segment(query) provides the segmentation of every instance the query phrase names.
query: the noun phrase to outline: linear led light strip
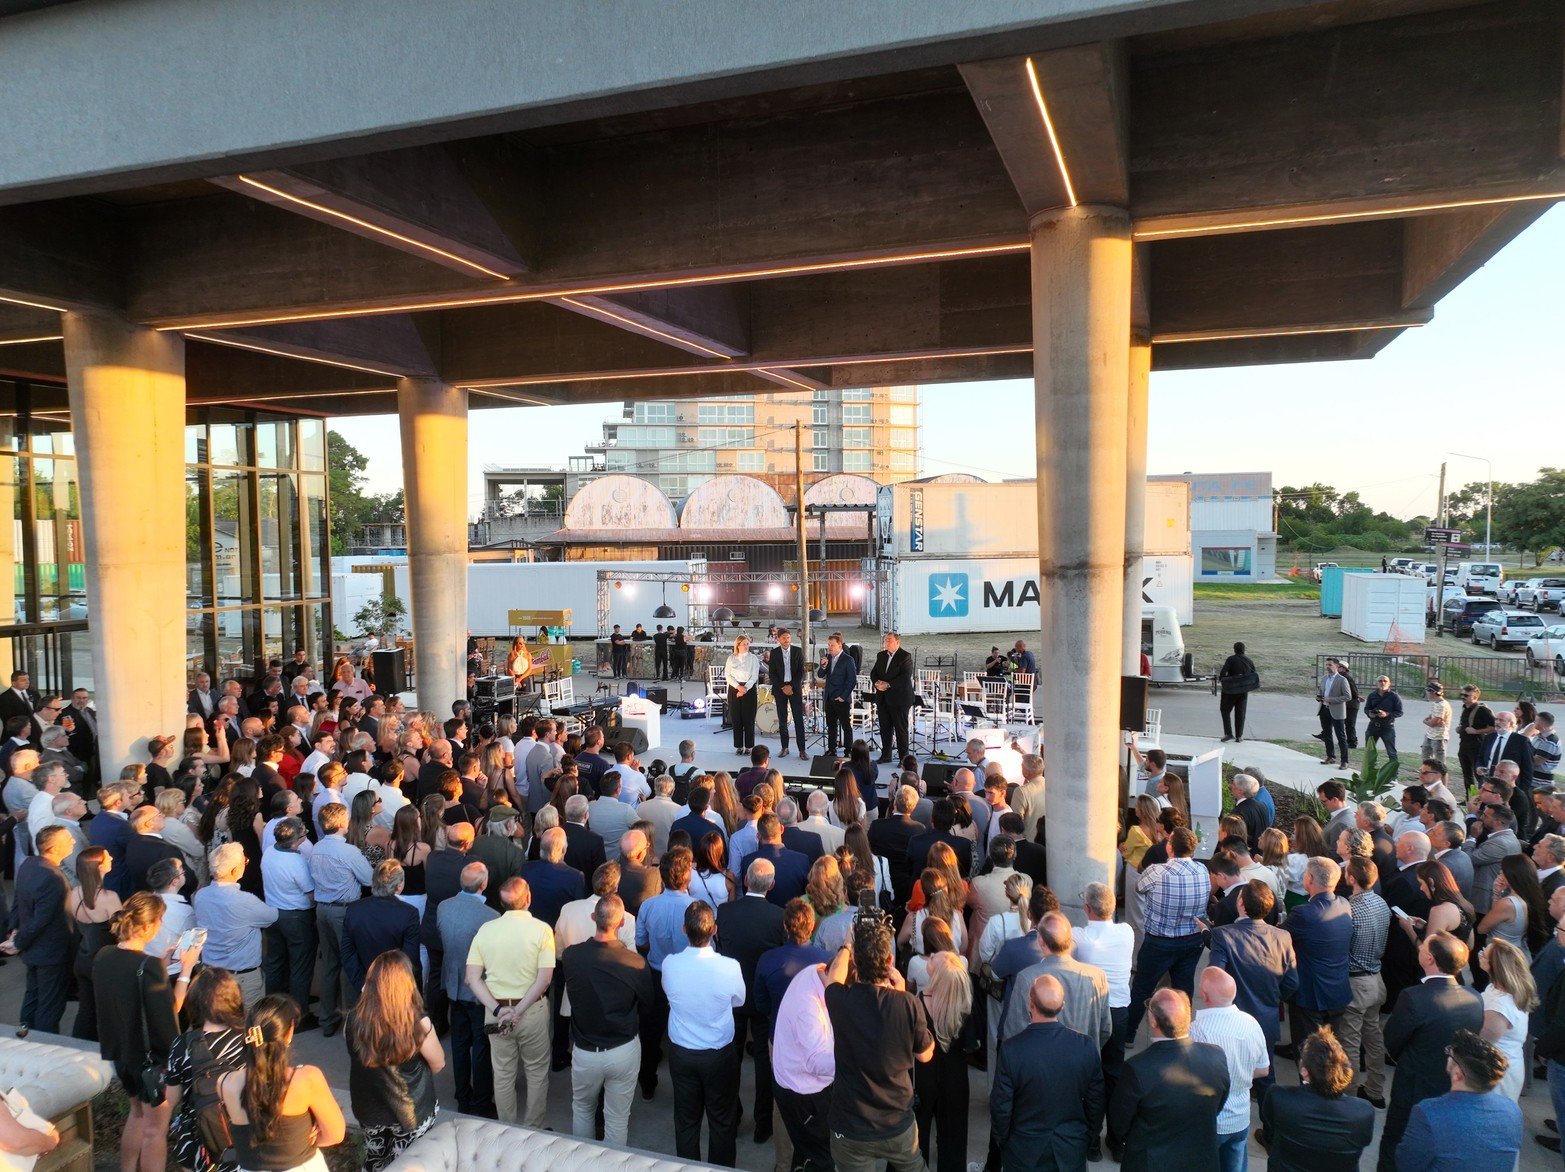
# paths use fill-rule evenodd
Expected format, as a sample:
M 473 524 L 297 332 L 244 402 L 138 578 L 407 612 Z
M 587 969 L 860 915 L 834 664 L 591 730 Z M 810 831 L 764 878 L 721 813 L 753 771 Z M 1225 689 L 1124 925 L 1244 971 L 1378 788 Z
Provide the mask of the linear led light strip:
M 811 263 L 682 277 L 609 283 L 569 288 L 442 298 L 375 306 L 241 318 L 212 322 L 157 325 L 162 332 L 194 329 L 218 329 L 306 320 L 322 320 L 424 310 L 563 299 L 568 296 L 578 296 L 727 283 L 759 279 L 983 256 L 1027 252 L 1031 246 L 1026 240 L 993 245 L 920 251 L 849 260 Z
M 66 307 L 60 305 L 30 300 L 8 295 L 0 295 L 0 302 L 49 311 L 62 313 L 67 312 Z
M 247 341 L 203 333 L 189 332 L 185 337 L 218 345 L 301 361 L 306 361 L 387 377 L 400 377 L 397 373 L 380 368 L 312 355 L 304 355 Z
M 606 308 L 584 302 L 570 296 L 564 296 L 554 299 L 576 308 L 587 315 L 610 320 L 621 324 L 633 331 L 649 335 L 684 349 L 725 360 L 730 359 L 731 355 L 703 344 L 657 328 L 638 320 L 614 312 Z
M 1257 338 L 1301 336 L 1418 328 L 1428 323 L 1423 319 L 1408 319 L 1380 323 L 1328 326 L 1303 326 L 1223 332 L 1204 332 L 1153 334 L 1151 341 L 1155 344 L 1173 344 Z
M 812 390 L 816 389 L 814 385 L 792 377 L 775 368 L 764 367 L 756 368 L 755 372 L 803 390 Z
M 1053 151 L 1064 186 L 1069 206 L 1076 207 L 1078 203 L 1062 149 L 1047 107 L 1033 59 L 1029 56 L 1025 61 L 1025 67 L 1033 96 Z
M 1347 221 L 1392 218 L 1399 216 L 1528 202 L 1565 200 L 1565 190 L 1548 193 L 1490 197 L 1407 205 L 1388 209 L 1371 208 L 1333 213 L 1314 213 L 1305 215 L 1225 222 L 1212 225 L 1149 230 L 1133 230 L 1133 237 L 1138 240 L 1150 240 L 1230 233 L 1252 229 L 1275 228 Z
M 40 336 L 0 340 L 0 346 L 5 346 L 58 341 L 63 340 L 63 335 L 44 335 Z
M 281 199 L 359 227 L 376 234 L 464 266 L 487 276 L 508 282 L 510 277 L 460 255 L 320 203 L 296 195 L 246 175 L 236 175 L 238 181 Z

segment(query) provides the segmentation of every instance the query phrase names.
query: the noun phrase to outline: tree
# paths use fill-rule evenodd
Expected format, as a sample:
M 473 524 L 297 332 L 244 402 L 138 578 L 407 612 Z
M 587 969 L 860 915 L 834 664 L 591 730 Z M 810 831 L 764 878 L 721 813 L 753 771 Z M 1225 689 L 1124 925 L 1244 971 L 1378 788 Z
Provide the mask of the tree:
M 1300 552 L 1323 553 L 1346 546 L 1374 552 L 1392 552 L 1417 545 L 1420 531 L 1414 524 L 1374 510 L 1363 502 L 1356 490 L 1342 493 L 1327 485 L 1316 483 L 1297 488 L 1284 486 L 1277 491 L 1278 525 L 1282 543 Z
M 346 553 L 353 539 L 366 524 L 383 523 L 398 524 L 403 522 L 405 515 L 403 490 L 388 494 L 366 495 L 362 492 L 368 459 L 336 431 L 329 431 L 327 439 L 327 458 L 333 555 Z

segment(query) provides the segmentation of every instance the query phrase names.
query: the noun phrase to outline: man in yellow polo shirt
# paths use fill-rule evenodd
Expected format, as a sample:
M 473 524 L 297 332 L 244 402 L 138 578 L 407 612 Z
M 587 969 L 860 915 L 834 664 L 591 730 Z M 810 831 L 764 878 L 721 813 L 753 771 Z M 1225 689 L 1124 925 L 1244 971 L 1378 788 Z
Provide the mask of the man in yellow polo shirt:
M 557 961 L 552 929 L 530 913 L 531 893 L 526 881 L 516 876 L 502 886 L 500 896 L 504 914 L 480 927 L 472 942 L 466 964 L 466 984 L 485 1008 L 486 1030 L 498 1024 L 499 1031 L 489 1036 L 497 1113 L 501 1122 L 514 1123 L 518 1117 L 516 1081 L 519 1065 L 525 1073 L 527 1088 L 526 1126 L 539 1129 L 544 1125 L 550 1064 L 550 1022 L 547 995 Z

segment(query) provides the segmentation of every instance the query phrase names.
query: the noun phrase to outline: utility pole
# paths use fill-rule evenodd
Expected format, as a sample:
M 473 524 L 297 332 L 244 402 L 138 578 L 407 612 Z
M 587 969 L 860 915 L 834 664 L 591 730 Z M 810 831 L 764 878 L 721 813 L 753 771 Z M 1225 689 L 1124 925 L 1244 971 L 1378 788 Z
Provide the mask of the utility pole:
M 1440 546 L 1435 599 L 1436 637 L 1443 636 L 1443 617 L 1445 578 L 1449 548 L 1449 543 L 1443 541 Z M 1447 464 L 1442 462 L 1439 479 L 1438 502 L 1437 512 L 1439 525 L 1444 528 L 1447 524 L 1446 472 Z
M 802 422 L 795 421 L 795 450 L 796 524 L 798 567 L 798 594 L 801 624 L 801 644 L 808 655 L 812 646 L 808 567 L 807 563 L 808 549 L 806 530 L 805 491 L 802 460 Z

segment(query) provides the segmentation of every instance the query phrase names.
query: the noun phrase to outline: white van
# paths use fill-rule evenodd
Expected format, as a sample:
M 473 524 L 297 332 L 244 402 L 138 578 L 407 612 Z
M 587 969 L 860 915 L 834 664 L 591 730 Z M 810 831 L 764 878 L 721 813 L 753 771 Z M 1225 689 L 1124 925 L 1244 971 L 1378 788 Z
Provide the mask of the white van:
M 1485 561 L 1463 561 L 1457 565 L 1456 584 L 1462 587 L 1471 595 L 1481 594 L 1498 596 L 1499 589 L 1504 581 L 1504 569 L 1500 563 Z

